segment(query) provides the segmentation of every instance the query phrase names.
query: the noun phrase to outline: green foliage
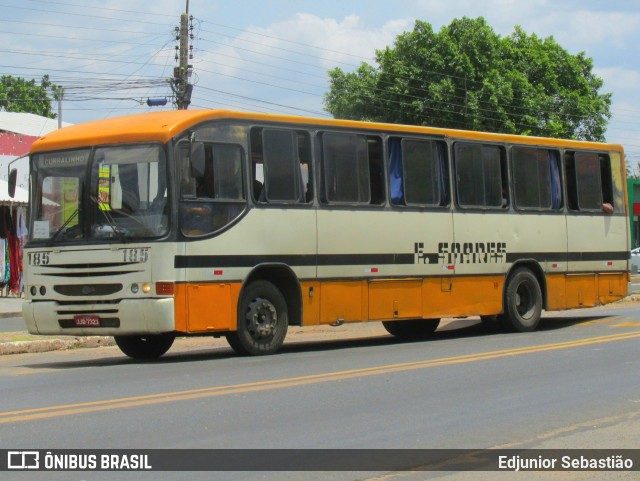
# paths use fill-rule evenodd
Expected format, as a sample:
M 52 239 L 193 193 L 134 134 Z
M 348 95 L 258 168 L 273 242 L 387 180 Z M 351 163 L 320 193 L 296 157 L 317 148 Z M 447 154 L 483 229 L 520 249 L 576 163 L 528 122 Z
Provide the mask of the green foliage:
M 0 110 L 10 112 L 16 112 L 31 113 L 54 119 L 56 116 L 52 111 L 50 93 L 56 90 L 56 86 L 50 82 L 48 75 L 44 75 L 38 85 L 34 79 L 28 81 L 20 77 L 4 76 L 0 76 Z
M 541 39 L 534 34 L 529 36 L 518 26 L 510 36 L 500 37 L 481 17 L 476 19 L 458 18 L 435 34 L 429 23 L 416 21 L 413 31 L 398 35 L 393 46 L 376 52 L 377 68 L 363 62 L 355 72 L 345 72 L 338 68 L 330 71 L 330 90 L 325 97 L 325 109 L 338 118 L 365 120 L 541 136 L 603 141 L 607 122 L 610 117 L 611 94 L 600 94 L 604 82 L 594 74 L 592 60 L 583 53 L 571 55 L 551 38 Z

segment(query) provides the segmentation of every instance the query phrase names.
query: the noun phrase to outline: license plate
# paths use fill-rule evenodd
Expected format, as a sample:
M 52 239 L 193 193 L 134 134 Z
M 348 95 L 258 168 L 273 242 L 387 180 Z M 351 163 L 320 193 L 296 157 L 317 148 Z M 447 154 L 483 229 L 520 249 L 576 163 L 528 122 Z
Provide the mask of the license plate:
M 100 327 L 100 320 L 98 316 L 94 315 L 75 315 L 74 318 L 74 325 L 77 327 Z

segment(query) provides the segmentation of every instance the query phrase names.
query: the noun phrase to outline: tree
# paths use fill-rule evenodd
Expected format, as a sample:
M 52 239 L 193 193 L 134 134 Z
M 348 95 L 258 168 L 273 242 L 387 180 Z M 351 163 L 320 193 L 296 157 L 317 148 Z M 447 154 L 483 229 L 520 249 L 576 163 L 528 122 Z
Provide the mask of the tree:
M 48 75 L 44 75 L 38 85 L 34 79 L 29 81 L 19 77 L 5 76 L 0 76 L 0 110 L 10 112 L 21 112 L 32 113 L 51 118 L 57 117 L 52 111 L 51 102 L 54 95 L 50 98 L 49 94 L 56 90 L 56 86 L 50 82 Z
M 582 52 L 572 56 L 550 37 L 543 40 L 535 35 L 528 35 L 518 26 L 510 36 L 500 37 L 481 17 L 476 19 L 458 18 L 435 34 L 429 23 L 416 21 L 413 31 L 403 33 L 396 38 L 393 46 L 376 52 L 377 67 L 363 62 L 355 72 L 345 72 L 338 68 L 330 70 L 330 90 L 324 97 L 325 108 L 337 118 L 377 121 L 496 132 L 602 141 L 610 113 L 611 93 L 600 94 L 604 82 L 592 72 L 593 62 Z

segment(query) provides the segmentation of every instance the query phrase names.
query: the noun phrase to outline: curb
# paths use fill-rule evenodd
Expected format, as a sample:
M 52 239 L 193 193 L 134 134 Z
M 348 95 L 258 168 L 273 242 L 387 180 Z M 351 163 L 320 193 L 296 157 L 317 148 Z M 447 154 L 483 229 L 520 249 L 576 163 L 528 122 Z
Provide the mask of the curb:
M 82 348 L 92 348 L 106 346 L 113 346 L 115 343 L 112 337 L 92 336 L 90 337 L 79 337 L 68 339 L 56 339 L 23 341 L 19 341 L 0 343 L 0 355 L 6 355 L 30 353 L 37 353 L 61 350 L 66 350 Z

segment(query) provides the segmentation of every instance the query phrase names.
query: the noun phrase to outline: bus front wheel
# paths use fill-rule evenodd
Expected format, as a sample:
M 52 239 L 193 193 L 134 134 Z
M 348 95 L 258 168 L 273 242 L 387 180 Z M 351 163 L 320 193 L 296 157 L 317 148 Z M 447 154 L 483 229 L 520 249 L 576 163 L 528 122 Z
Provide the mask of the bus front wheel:
M 500 321 L 503 327 L 507 330 L 522 332 L 527 332 L 534 331 L 538 326 L 541 318 L 542 310 L 542 292 L 538 281 L 535 275 L 529 269 L 521 268 L 515 271 L 509 278 L 504 299 L 504 312 L 500 317 Z
M 158 358 L 167 352 L 172 345 L 175 339 L 175 335 L 170 333 L 162 334 L 138 336 L 133 335 L 121 336 L 113 336 L 117 345 L 124 354 L 135 359 L 154 359 Z
M 436 330 L 440 322 L 440 319 L 409 319 L 411 320 L 389 321 L 383 321 L 382 324 L 389 334 L 404 339 L 419 339 L 428 337 Z
M 255 281 L 247 287 L 241 297 L 238 308 L 238 315 L 237 330 L 227 334 L 227 340 L 232 349 L 241 355 L 266 355 L 275 353 L 283 344 L 288 329 L 288 312 L 286 300 L 278 288 L 268 281 Z

